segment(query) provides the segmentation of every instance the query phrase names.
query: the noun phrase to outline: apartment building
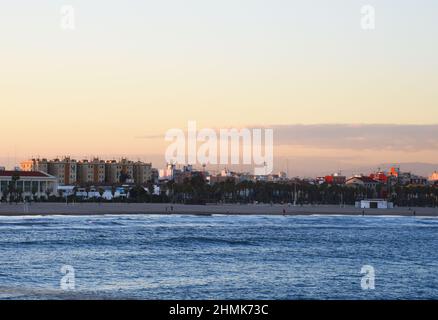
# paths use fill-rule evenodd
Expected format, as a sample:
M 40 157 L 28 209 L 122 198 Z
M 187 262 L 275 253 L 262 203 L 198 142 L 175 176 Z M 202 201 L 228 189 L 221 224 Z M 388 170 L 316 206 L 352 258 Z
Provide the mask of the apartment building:
M 135 183 L 138 184 L 143 185 L 147 183 L 148 181 L 152 180 L 152 164 L 150 163 L 145 163 L 138 161 L 133 164 L 133 178 Z
M 90 161 L 88 160 L 82 160 L 77 163 L 77 179 L 78 183 L 82 185 L 91 184 L 97 185 L 105 183 L 105 161 L 96 158 Z
M 133 183 L 134 181 L 133 176 L 134 178 L 134 162 L 128 160 L 124 158 L 119 161 L 113 160 L 106 161 L 105 165 L 105 169 L 106 183 L 112 184 L 127 183 Z
M 55 176 L 58 180 L 59 185 L 72 185 L 77 183 L 77 164 L 76 160 L 66 157 L 62 159 L 54 159 L 48 163 L 48 173 L 53 176 Z
M 89 160 L 85 160 L 77 161 L 68 157 L 61 159 L 58 158 L 53 160 L 41 159 L 33 159 L 21 162 L 20 166 L 22 171 L 27 172 L 42 172 L 47 173 L 52 176 L 56 177 L 60 186 L 67 185 L 73 185 L 77 184 L 84 185 L 90 184 L 94 185 L 109 184 L 114 184 L 133 183 L 144 184 L 154 179 L 157 174 L 152 167 L 151 163 L 134 162 L 122 157 L 121 161 L 113 160 L 106 161 L 96 158 Z

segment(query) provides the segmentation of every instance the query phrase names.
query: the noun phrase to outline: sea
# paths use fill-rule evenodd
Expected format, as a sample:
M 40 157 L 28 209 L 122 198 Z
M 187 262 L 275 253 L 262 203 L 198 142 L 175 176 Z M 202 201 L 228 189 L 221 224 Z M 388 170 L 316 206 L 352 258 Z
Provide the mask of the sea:
M 292 300 L 297 299 L 346 299 L 350 300 L 373 299 L 438 299 L 438 218 L 371 216 L 295 216 L 171 215 L 104 215 L 100 216 L 64 216 L 0 217 L 0 299 L 264 299 Z

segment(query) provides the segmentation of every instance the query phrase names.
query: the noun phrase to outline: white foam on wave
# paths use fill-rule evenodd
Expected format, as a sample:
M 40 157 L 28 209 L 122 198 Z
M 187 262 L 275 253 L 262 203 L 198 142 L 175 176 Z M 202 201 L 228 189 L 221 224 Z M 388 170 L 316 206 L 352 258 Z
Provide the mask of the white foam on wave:
M 48 216 L 40 215 L 10 215 L 8 216 L 0 216 L 0 220 L 16 220 L 33 219 L 38 219 L 45 218 Z

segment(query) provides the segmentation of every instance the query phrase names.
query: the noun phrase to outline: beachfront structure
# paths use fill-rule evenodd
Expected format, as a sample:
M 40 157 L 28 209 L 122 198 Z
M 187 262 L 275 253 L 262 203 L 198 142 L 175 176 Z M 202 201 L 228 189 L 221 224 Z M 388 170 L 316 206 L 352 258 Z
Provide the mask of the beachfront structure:
M 134 183 L 133 177 L 134 175 L 134 162 L 128 160 L 124 158 L 119 161 L 113 160 L 106 161 L 105 165 L 105 169 L 106 183 L 112 184 L 129 183 Z
M 0 170 L 0 198 L 9 198 L 15 194 L 19 197 L 26 198 L 26 197 L 33 198 L 46 198 L 50 195 L 54 194 L 57 190 L 58 181 L 56 177 L 43 172 L 35 171 L 12 171 Z
M 60 196 L 66 197 L 73 196 L 75 195 L 75 191 L 76 187 L 74 186 L 59 186 L 58 184 L 57 191 L 57 195 Z
M 105 183 L 105 161 L 96 158 L 91 161 L 85 160 L 79 161 L 77 164 L 77 175 L 79 185 L 97 184 L 97 185 Z
M 76 197 L 86 199 L 99 198 L 101 197 L 100 190 L 93 187 L 92 187 L 87 190 L 87 188 L 77 188 L 75 193 L 74 194 Z M 104 191 L 103 188 L 102 191 Z
M 66 158 L 60 159 L 56 158 L 48 163 L 48 173 L 53 176 L 55 176 L 58 180 L 59 185 L 73 185 L 77 183 L 77 161 L 68 157 L 64 157 Z
M 363 200 L 356 202 L 356 208 L 367 209 L 392 209 L 393 207 L 393 203 L 386 200 L 380 199 L 365 199 L 367 200 Z
M 138 161 L 133 164 L 133 175 L 134 181 L 136 184 L 143 185 L 152 180 L 152 164 L 150 163 L 144 163 L 140 161 Z

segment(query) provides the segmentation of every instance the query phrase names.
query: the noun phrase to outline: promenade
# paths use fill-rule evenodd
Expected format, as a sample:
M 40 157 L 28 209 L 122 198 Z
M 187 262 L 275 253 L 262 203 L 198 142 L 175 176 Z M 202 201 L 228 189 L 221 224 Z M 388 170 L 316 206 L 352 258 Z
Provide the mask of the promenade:
M 438 216 L 438 208 L 414 208 L 400 207 L 392 209 L 359 209 L 352 206 L 347 206 L 341 207 L 337 205 L 306 205 L 302 206 L 284 205 L 276 204 L 272 205 L 266 204 L 227 204 L 189 205 L 154 203 L 70 203 L 52 203 L 12 204 L 0 203 L 0 216 L 46 215 L 79 215 L 132 214 L 176 214 L 199 215 L 221 214 L 222 215 L 361 215 L 376 216 L 381 215 L 404 216 Z

